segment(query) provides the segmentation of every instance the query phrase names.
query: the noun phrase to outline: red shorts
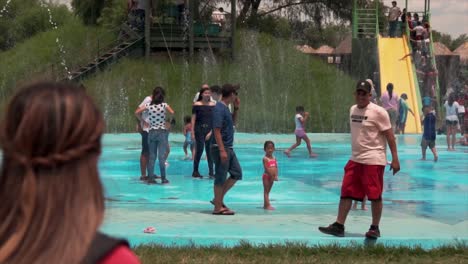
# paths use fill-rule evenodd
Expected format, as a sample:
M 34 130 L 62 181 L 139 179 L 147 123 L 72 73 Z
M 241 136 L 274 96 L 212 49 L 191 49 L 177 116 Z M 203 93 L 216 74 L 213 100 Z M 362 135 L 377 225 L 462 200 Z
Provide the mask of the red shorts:
M 383 189 L 383 177 L 385 166 L 381 165 L 368 165 L 359 163 L 349 160 L 344 168 L 345 172 L 342 184 L 341 193 L 341 199 L 350 199 L 362 201 L 367 194 L 368 200 L 381 200 Z

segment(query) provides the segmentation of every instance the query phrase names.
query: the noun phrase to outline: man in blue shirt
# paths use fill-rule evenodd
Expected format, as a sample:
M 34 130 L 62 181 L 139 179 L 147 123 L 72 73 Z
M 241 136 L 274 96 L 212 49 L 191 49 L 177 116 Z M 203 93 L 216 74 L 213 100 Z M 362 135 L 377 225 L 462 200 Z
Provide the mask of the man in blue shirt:
M 234 125 L 236 121 L 240 104 L 240 100 L 237 96 L 237 91 L 238 87 L 230 84 L 225 84 L 222 88 L 222 100 L 218 102 L 213 110 L 213 131 L 214 139 L 211 151 L 215 167 L 214 194 L 214 198 L 213 202 L 214 206 L 213 215 L 233 215 L 236 213 L 229 209 L 223 202 L 224 197 L 229 190 L 233 187 L 237 180 L 242 180 L 242 171 L 235 153 L 233 149 L 234 133 Z M 234 105 L 234 110 L 232 114 L 227 106 L 230 104 Z M 230 177 L 226 178 L 229 171 Z

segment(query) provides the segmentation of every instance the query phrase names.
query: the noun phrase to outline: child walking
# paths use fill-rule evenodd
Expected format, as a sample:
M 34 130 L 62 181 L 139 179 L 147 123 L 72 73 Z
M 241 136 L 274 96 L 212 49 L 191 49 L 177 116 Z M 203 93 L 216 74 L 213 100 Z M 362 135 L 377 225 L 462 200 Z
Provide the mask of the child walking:
M 194 146 L 191 135 L 192 133 L 192 127 L 191 120 L 191 116 L 185 116 L 184 118 L 184 122 L 183 133 L 185 137 L 185 140 L 183 146 L 183 150 L 185 154 L 185 158 L 186 160 L 188 159 L 193 160 L 194 154 Z M 191 158 L 189 158 L 187 148 L 189 146 L 190 146 L 191 156 Z
M 269 196 L 269 194 L 272 188 L 274 181 L 278 181 L 278 170 L 277 161 L 273 154 L 275 150 L 275 144 L 271 141 L 265 141 L 264 146 L 265 155 L 263 158 L 264 173 L 262 177 L 264 189 L 264 210 L 275 210 L 275 208 L 271 206 Z
M 438 159 L 438 155 L 435 147 L 436 133 L 435 125 L 436 127 L 436 118 L 431 106 L 424 106 L 423 109 L 424 115 L 423 124 L 424 130 L 422 139 L 421 143 L 422 155 L 422 160 L 426 160 L 426 150 L 428 146 L 431 150 L 434 156 L 434 159 L 435 163 Z
M 305 128 L 305 123 L 309 116 L 309 113 L 304 111 L 304 107 L 302 106 L 297 106 L 296 109 L 296 114 L 294 118 L 296 127 L 295 129 L 296 143 L 291 146 L 291 147 L 284 151 L 284 155 L 285 154 L 289 157 L 292 150 L 293 150 L 301 144 L 301 140 L 303 139 L 306 143 L 306 144 L 309 154 L 310 157 L 317 157 L 317 154 L 313 152 L 311 146 L 310 141 L 306 133 Z
M 361 210 L 367 211 L 366 203 L 367 199 L 367 196 L 365 196 L 361 202 Z M 357 210 L 358 201 L 355 200 L 352 207 L 353 210 Z

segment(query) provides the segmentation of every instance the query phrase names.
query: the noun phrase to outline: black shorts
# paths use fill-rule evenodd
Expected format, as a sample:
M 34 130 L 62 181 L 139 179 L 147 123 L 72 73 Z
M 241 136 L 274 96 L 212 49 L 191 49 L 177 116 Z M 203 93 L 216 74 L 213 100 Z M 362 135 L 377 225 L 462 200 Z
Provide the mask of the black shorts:
M 423 149 L 427 149 L 428 146 L 431 149 L 435 148 L 435 140 L 427 140 L 423 138 L 421 142 L 421 146 Z
M 446 125 L 451 126 L 456 126 L 458 123 L 458 121 L 456 120 L 446 120 Z
M 143 131 L 141 132 L 140 132 L 142 139 L 142 149 L 141 154 L 144 155 L 148 155 L 149 153 L 148 136 L 148 132 L 144 131 Z

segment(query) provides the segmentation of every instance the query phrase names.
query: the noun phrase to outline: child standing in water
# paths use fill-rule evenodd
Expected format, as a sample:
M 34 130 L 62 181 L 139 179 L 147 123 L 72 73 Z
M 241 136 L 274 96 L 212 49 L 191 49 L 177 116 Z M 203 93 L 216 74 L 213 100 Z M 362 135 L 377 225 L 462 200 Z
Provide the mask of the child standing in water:
M 271 206 L 269 196 L 269 194 L 272 188 L 274 181 L 278 181 L 278 170 L 277 161 L 273 154 L 275 150 L 275 144 L 271 141 L 265 141 L 264 146 L 265 155 L 263 158 L 264 173 L 262 177 L 264 189 L 264 210 L 275 210 L 275 208 Z
M 426 160 L 426 150 L 428 146 L 431 150 L 434 156 L 434 159 L 435 163 L 438 159 L 438 155 L 435 147 L 436 133 L 435 125 L 436 127 L 436 119 L 434 111 L 433 111 L 431 106 L 424 106 L 423 108 L 424 116 L 424 120 L 422 121 L 424 129 L 421 144 L 422 156 L 422 160 Z
M 190 146 L 191 156 L 190 160 L 193 160 L 194 149 L 194 145 L 191 136 L 192 131 L 191 116 L 185 116 L 184 119 L 184 124 L 183 133 L 185 137 L 185 140 L 183 146 L 183 150 L 185 154 L 185 159 L 189 159 L 187 148 L 189 146 Z
M 317 154 L 313 152 L 311 146 L 310 141 L 306 133 L 305 128 L 305 123 L 309 116 L 309 113 L 304 111 L 304 107 L 302 106 L 297 106 L 296 109 L 296 114 L 294 118 L 296 127 L 295 130 L 296 139 L 296 143 L 294 144 L 284 152 L 289 158 L 290 156 L 290 152 L 295 149 L 295 148 L 301 144 L 301 140 L 303 139 L 306 143 L 310 158 L 311 157 L 317 157 Z

